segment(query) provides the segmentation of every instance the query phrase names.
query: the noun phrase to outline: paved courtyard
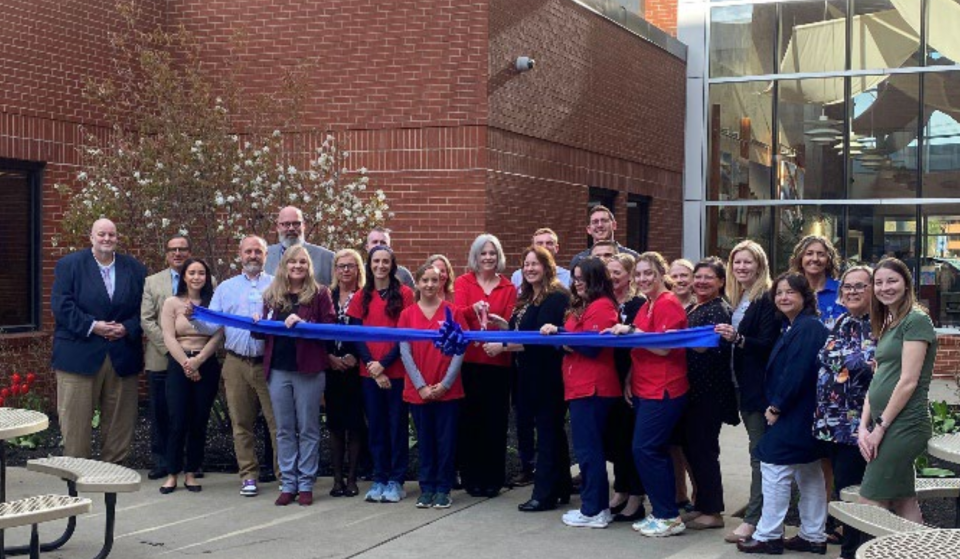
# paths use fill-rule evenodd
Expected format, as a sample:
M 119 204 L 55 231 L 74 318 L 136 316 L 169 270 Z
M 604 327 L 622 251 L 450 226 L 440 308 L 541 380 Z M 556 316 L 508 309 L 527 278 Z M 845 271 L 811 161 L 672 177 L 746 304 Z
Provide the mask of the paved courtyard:
M 270 485 L 256 498 L 240 498 L 235 475 L 208 474 L 198 495 L 180 489 L 168 497 L 158 494 L 158 482 L 146 481 L 139 493 L 119 495 L 116 540 L 111 558 L 126 559 L 197 556 L 215 558 L 242 559 L 272 557 L 288 559 L 341 558 L 471 558 L 491 558 L 690 557 L 700 559 L 740 557 L 734 546 L 722 542 L 722 531 L 688 532 L 680 536 L 662 539 L 647 539 L 632 531 L 628 523 L 617 523 L 604 530 L 576 529 L 563 526 L 559 520 L 564 509 L 544 513 L 519 513 L 515 507 L 529 497 L 530 487 L 511 490 L 494 499 L 473 498 L 454 491 L 454 506 L 447 511 L 418 510 L 413 506 L 418 490 L 415 483 L 408 483 L 409 497 L 399 504 L 369 504 L 357 499 L 327 497 L 331 478 L 321 478 L 315 493 L 319 498 L 312 507 L 274 507 L 276 486 Z M 742 428 L 725 427 L 722 436 L 724 478 L 728 510 L 738 510 L 746 501 L 749 472 L 746 455 L 746 437 Z M 105 521 L 101 495 L 93 495 L 94 512 L 79 519 L 77 534 L 65 548 L 43 557 L 87 559 L 98 551 Z M 64 493 L 65 485 L 52 477 L 11 467 L 8 478 L 8 498 L 51 492 Z M 7 531 L 7 545 L 26 543 L 29 533 L 25 529 Z M 53 536 L 58 525 L 44 525 L 40 535 Z M 735 526 L 738 519 L 730 519 L 727 524 Z M 571 506 L 579 504 L 575 496 Z

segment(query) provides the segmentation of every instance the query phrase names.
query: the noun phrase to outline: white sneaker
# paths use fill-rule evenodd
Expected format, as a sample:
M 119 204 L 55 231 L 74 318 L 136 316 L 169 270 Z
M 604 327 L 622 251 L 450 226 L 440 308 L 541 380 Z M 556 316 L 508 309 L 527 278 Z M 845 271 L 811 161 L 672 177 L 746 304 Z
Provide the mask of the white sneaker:
M 681 533 L 687 528 L 679 516 L 671 519 L 662 519 L 654 518 L 639 530 L 642 535 L 649 537 L 666 537 L 676 535 Z
M 634 522 L 631 526 L 633 530 L 639 532 L 645 528 L 650 522 L 654 520 L 652 513 L 640 521 Z
M 257 496 L 258 492 L 257 482 L 253 479 L 246 479 L 248 480 L 243 480 L 240 491 L 241 496 L 250 497 Z
M 563 514 L 562 518 L 566 518 L 568 517 L 572 518 L 576 517 L 580 515 L 580 510 L 578 509 L 571 509 L 567 511 L 567 512 Z
M 576 516 L 565 516 L 561 519 L 565 525 L 575 527 L 602 528 L 606 528 L 609 523 L 607 516 L 603 511 L 594 516 L 586 516 L 579 512 L 578 510 Z

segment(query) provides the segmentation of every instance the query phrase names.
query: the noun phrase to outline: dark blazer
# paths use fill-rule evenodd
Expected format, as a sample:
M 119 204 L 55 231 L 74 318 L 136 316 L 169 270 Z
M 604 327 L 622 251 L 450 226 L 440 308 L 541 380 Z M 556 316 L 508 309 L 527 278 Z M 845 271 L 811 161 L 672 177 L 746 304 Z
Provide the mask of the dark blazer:
M 734 370 L 739 388 L 740 410 L 744 412 L 763 412 L 767 406 L 765 391 L 766 369 L 770 354 L 779 337 L 781 322 L 776 315 L 776 308 L 768 293 L 764 293 L 761 297 L 751 303 L 739 325 L 738 331 L 745 339 L 743 348 L 736 347 L 733 352 Z
M 60 259 L 56 265 L 51 297 L 51 306 L 55 321 L 52 366 L 56 370 L 85 375 L 95 375 L 108 355 L 117 374 L 122 377 L 137 374 L 143 369 L 143 333 L 140 322 L 140 311 L 145 278 L 147 274 L 145 266 L 131 256 L 116 253 L 114 297 L 110 299 L 92 251 L 88 249 L 72 253 Z M 112 342 L 94 334 L 87 335 L 96 320 L 119 322 L 126 328 L 126 337 Z
M 767 372 L 767 398 L 771 406 L 777 407 L 781 412 L 777 421 L 769 427 L 757 446 L 756 455 L 762 462 L 781 465 L 805 464 L 820 459 L 819 445 L 812 432 L 813 417 L 816 404 L 816 388 L 819 370 L 818 355 L 830 332 L 813 314 L 802 314 L 795 319 L 790 329 L 780 337 L 771 354 Z
M 329 367 L 329 360 L 326 346 L 327 342 L 322 340 L 295 338 L 297 372 L 308 374 L 315 374 L 323 372 Z M 331 324 L 336 322 L 336 314 L 329 289 L 322 285 L 310 303 L 297 305 L 293 310 L 305 323 L 326 323 Z M 265 339 L 264 360 L 264 373 L 269 378 L 270 370 L 274 347 L 275 336 L 271 335 L 264 336 L 253 334 L 254 338 Z M 272 309 L 265 304 L 262 316 L 267 317 Z

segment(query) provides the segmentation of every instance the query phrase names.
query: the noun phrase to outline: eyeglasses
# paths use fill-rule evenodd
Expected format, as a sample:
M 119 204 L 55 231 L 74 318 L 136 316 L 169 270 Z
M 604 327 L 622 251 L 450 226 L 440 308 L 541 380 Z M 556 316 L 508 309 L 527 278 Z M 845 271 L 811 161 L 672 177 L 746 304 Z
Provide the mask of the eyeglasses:
M 304 222 L 300 221 L 288 221 L 286 222 L 279 222 L 278 225 L 283 228 L 300 228 Z
M 354 263 L 348 263 L 346 264 L 340 264 L 336 265 L 336 269 L 340 271 L 346 271 L 357 268 L 357 265 Z
M 187 247 L 167 247 L 165 252 L 172 253 L 189 253 L 190 249 Z
M 840 288 L 843 291 L 849 293 L 858 293 L 863 292 L 870 286 L 867 284 L 859 283 L 857 284 L 842 284 Z

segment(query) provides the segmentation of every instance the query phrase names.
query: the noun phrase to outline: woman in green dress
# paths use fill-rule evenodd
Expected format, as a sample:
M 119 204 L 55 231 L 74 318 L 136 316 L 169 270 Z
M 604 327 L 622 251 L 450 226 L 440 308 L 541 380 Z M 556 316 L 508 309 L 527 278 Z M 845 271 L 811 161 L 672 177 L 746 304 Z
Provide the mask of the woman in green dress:
M 925 450 L 932 431 L 928 408 L 928 393 L 937 347 L 936 335 L 930 317 L 915 301 L 913 278 L 904 262 L 894 258 L 884 258 L 876 267 L 874 273 L 874 298 L 870 315 L 872 331 L 877 333 L 878 341 L 876 352 L 877 369 L 869 387 L 858 435 L 858 443 L 867 465 L 860 491 L 861 502 L 891 509 L 899 516 L 920 523 L 922 516 L 916 497 L 914 459 Z

